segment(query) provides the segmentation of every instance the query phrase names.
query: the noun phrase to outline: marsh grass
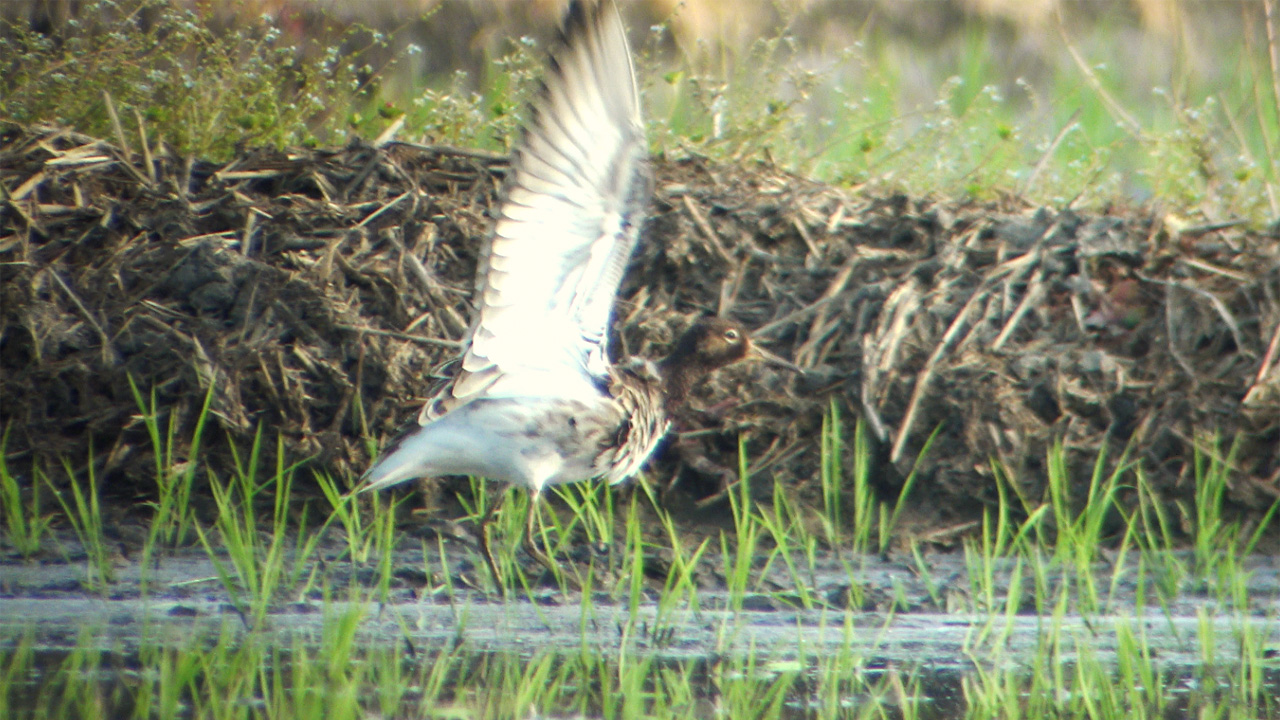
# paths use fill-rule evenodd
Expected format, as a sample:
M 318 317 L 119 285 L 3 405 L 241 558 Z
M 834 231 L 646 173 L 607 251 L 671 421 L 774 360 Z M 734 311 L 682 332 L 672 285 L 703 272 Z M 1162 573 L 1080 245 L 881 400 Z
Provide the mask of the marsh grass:
M 130 375 L 129 385 L 139 411 L 139 416 L 147 432 L 155 465 L 156 499 L 149 503 L 154 512 L 145 552 L 149 558 L 159 543 L 171 547 L 187 543 L 194 524 L 192 496 L 192 487 L 198 468 L 195 458 L 200 457 L 200 447 L 209 415 L 214 389 L 211 383 L 206 394 L 191 437 L 183 446 L 186 450 L 186 461 L 178 458 L 177 415 L 170 412 L 168 423 L 161 424 L 161 410 L 158 406 L 154 386 L 146 398 Z
M 1194 572 L 1199 580 L 1227 580 L 1233 575 L 1230 562 L 1225 564 L 1228 570 L 1225 574 L 1220 572 L 1224 566 L 1223 559 L 1234 560 L 1236 556 L 1252 554 L 1280 505 L 1280 500 L 1276 501 L 1258 521 L 1251 532 L 1247 533 L 1239 521 L 1230 520 L 1225 513 L 1225 496 L 1236 470 L 1239 442 L 1234 440 L 1226 454 L 1222 455 L 1220 438 L 1216 436 L 1202 436 L 1195 446 L 1193 469 L 1196 490 L 1194 508 L 1189 510 L 1184 506 L 1179 506 L 1183 519 L 1192 529 L 1194 557 Z
M 296 518 L 292 517 L 293 480 L 298 464 L 285 465 L 283 440 L 277 440 L 275 471 L 259 481 L 262 432 L 258 429 L 248 459 L 242 459 L 232 443 L 232 451 L 236 466 L 232 479 L 224 483 L 211 473 L 208 478 L 216 513 L 212 527 L 207 530 L 197 523 L 196 532 L 224 588 L 239 609 L 257 621 L 262 619 L 273 601 L 286 592 L 305 593 L 314 578 L 301 582 L 326 526 L 335 517 L 331 514 L 319 531 L 308 528 L 306 505 Z M 270 501 L 270 521 L 265 528 L 259 525 L 259 498 Z
M 419 547 L 429 588 L 452 608 L 457 642 L 450 650 L 392 650 L 361 640 L 361 629 L 378 603 L 390 602 L 394 558 L 405 557 L 396 528 L 396 500 L 356 501 L 327 476 L 316 475 L 330 518 L 314 527 L 292 484 L 299 464 L 287 461 L 278 442 L 273 465 L 265 467 L 261 432 L 228 481 L 209 476 L 213 521 L 192 527 L 244 623 L 206 642 L 176 647 L 162 637 L 144 638 L 132 661 L 93 641 L 98 630 L 86 627 L 80 647 L 62 657 L 53 671 L 21 636 L 0 646 L 0 692 L 13 718 L 49 718 L 130 707 L 134 716 L 228 717 L 245 697 L 256 697 L 270 717 L 297 718 L 413 715 L 431 708 L 493 717 L 568 710 L 617 716 L 701 717 L 708 705 L 761 717 L 939 717 L 940 691 L 952 699 L 951 712 L 968 717 L 1166 717 L 1178 707 L 1230 718 L 1275 711 L 1274 638 L 1249 619 L 1261 606 L 1249 594 L 1247 559 L 1275 514 L 1246 530 L 1225 514 L 1223 488 L 1234 472 L 1231 452 L 1209 436 L 1193 469 L 1202 490 L 1175 522 L 1135 461 L 1096 458 L 1079 488 L 1064 446 L 1049 448 L 1044 497 L 1026 497 L 1004 467 L 993 465 L 998 500 L 965 546 L 965 587 L 944 589 L 933 580 L 919 544 L 908 540 L 909 557 L 935 606 L 969 618 L 965 649 L 971 667 L 940 683 L 926 664 L 873 670 L 863 630 L 852 623 L 864 599 L 856 547 L 875 552 L 893 530 L 901 501 L 875 497 L 872 512 L 833 507 L 840 517 L 869 517 L 873 530 L 856 546 L 859 530 L 828 516 L 818 523 L 781 482 L 767 496 L 754 495 L 746 441 L 740 445 L 740 479 L 729 492 L 730 528 L 693 544 L 643 480 L 623 503 L 614 489 L 601 484 L 559 487 L 542 507 L 541 540 L 562 557 L 563 571 L 589 590 L 578 595 L 583 643 L 574 651 L 547 649 L 524 655 L 467 651 L 475 592 L 455 585 L 449 556 L 460 551 L 440 537 Z M 825 632 L 845 637 L 842 651 L 812 650 L 801 640 L 790 654 L 755 650 L 741 618 L 748 598 L 762 595 L 810 616 Z M 88 555 L 87 588 L 103 592 L 111 581 L 92 457 L 83 471 L 70 474 L 58 518 L 72 527 Z M 548 590 L 525 572 L 519 544 L 528 494 L 507 488 L 494 532 L 505 585 L 492 593 L 537 606 Z M 1187 641 L 1199 649 L 1193 692 L 1188 693 L 1186 670 L 1170 670 L 1151 644 L 1152 619 L 1162 616 L 1177 633 L 1173 607 L 1208 589 L 1218 611 L 1202 607 Z M 325 618 L 320 636 L 274 636 L 264 619 L 280 598 L 318 596 Z M 657 660 L 662 650 L 679 647 L 689 617 L 716 610 L 717 659 Z M 847 610 L 816 592 L 832 537 L 842 538 L 841 561 L 850 585 Z M 613 598 L 626 610 L 615 650 L 604 654 L 587 640 L 600 621 L 598 597 Z M 314 560 L 323 537 L 337 534 L 335 545 L 355 565 L 374 563 L 374 579 L 344 578 Z M 853 456 L 821 460 L 839 490 L 823 489 L 824 497 L 851 496 L 862 446 L 855 439 Z M 1028 611 L 1039 616 L 1039 637 L 1031 658 L 1013 651 Z M 473 516 L 489 510 L 491 488 L 477 479 L 461 500 Z M 912 602 L 898 591 L 886 603 L 878 637 Z M 1090 650 L 1090 632 L 1115 636 L 1114 655 Z M 607 553 L 569 559 L 583 541 L 608 547 Z M 709 606 L 704 587 L 709 569 L 721 584 Z M 111 671 L 122 661 L 148 668 L 142 675 Z M 172 528 L 173 515 L 156 511 L 151 523 Z M 551 578 L 562 596 L 575 597 L 563 577 Z M 1118 601 L 1131 584 L 1136 606 Z M 608 704 L 617 692 L 629 693 L 620 707 Z M 843 447 L 833 434 L 826 448 Z M 1157 615 L 1145 610 L 1154 597 Z
M 548 569 L 556 586 L 567 591 L 571 582 L 564 565 L 556 561 L 556 553 L 577 523 L 577 519 L 565 521 L 552 512 L 549 526 L 544 501 L 532 502 L 530 494 L 524 488 L 498 484 L 497 500 L 492 497 L 491 484 L 482 478 L 470 477 L 469 490 L 459 495 L 459 502 L 467 513 L 467 520 L 475 524 L 478 533 L 487 533 L 500 577 L 488 579 L 496 584 L 495 590 L 504 597 L 511 597 L 513 592 L 521 589 L 527 598 L 533 596 L 537 578 L 530 576 L 516 554 L 522 546 L 529 514 L 533 513 L 535 539 L 553 562 L 553 567 Z M 477 552 L 471 554 L 473 567 L 483 568 L 486 560 Z M 534 572 L 540 574 L 543 569 L 539 564 Z
M 312 547 L 305 549 L 308 556 L 314 552 L 315 545 L 324 535 L 324 530 L 332 524 L 341 529 L 348 559 L 355 566 L 367 566 L 372 559 L 377 579 L 377 594 L 380 600 L 385 602 L 389 596 L 396 544 L 398 511 L 407 500 L 407 496 L 398 498 L 391 497 L 385 501 L 378 495 L 369 496 L 370 511 L 362 511 L 356 495 L 350 492 L 344 493 L 327 473 L 315 472 L 314 479 L 330 508 L 329 517 L 310 540 Z M 425 573 L 431 577 L 429 563 Z M 423 558 L 427 564 L 427 554 L 424 549 Z
M 872 462 L 871 441 L 861 420 L 854 425 L 851 456 L 845 451 L 846 432 L 837 400 L 832 398 L 821 428 L 819 478 L 823 506 L 818 521 L 824 532 L 826 545 L 839 554 L 848 548 L 852 556 L 864 556 L 872 552 L 885 553 L 894 535 L 899 518 L 919 475 L 920 460 L 927 456 L 941 428 L 936 428 L 922 446 L 917 458 L 892 503 L 883 499 L 871 482 Z M 808 538 L 802 538 L 802 543 L 808 544 Z
M 910 672 L 865 673 L 866 659 L 848 650 L 816 660 L 769 660 L 758 654 L 714 660 L 660 660 L 653 655 L 625 652 L 613 659 L 592 653 L 537 650 L 529 654 L 472 652 L 458 647 L 415 653 L 400 642 L 387 647 L 354 643 L 362 611 L 353 609 L 326 617 L 324 636 L 316 643 L 299 641 L 282 647 L 275 638 L 259 633 L 224 633 L 211 641 L 170 647 L 148 643 L 138 653 L 138 662 L 153 671 L 137 676 L 128 694 L 103 689 L 105 656 L 85 645 L 60 659 L 57 680 L 33 691 L 17 687 L 11 682 L 30 673 L 38 662 L 29 638 L 0 657 L 0 700 L 15 720 L 93 715 L 126 703 L 132 717 L 245 717 L 249 707 L 262 717 L 339 720 L 368 717 L 479 717 L 516 718 L 569 712 L 588 717 L 703 718 L 716 707 L 733 717 L 920 717 L 924 703 L 921 676 Z
M 114 560 L 105 537 L 93 450 L 90 446 L 87 465 L 84 472 L 85 484 L 82 488 L 79 477 L 70 460 L 63 459 L 62 465 L 68 479 L 67 485 L 72 499 L 67 499 L 57 485 L 37 467 L 32 469 L 36 485 L 42 483 L 50 489 L 63 511 L 63 517 L 72 528 L 86 557 L 86 573 L 83 586 L 89 591 L 105 594 L 115 578 Z
M 23 501 L 24 492 L 17 479 L 9 470 L 6 459 L 7 454 L 8 428 L 0 438 L 0 497 L 3 501 L 3 512 L 7 542 L 26 559 L 30 560 L 43 549 L 52 516 L 43 512 L 40 499 L 40 483 L 32 483 L 29 489 L 29 498 Z

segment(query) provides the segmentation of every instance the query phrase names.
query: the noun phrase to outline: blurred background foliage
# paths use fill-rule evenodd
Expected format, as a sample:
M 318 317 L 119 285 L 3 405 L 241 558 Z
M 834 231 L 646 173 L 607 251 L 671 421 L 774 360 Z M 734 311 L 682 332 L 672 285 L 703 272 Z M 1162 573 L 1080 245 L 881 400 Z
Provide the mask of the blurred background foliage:
M 649 0 L 622 3 L 641 71 L 654 151 L 665 155 L 702 154 L 733 162 L 767 160 L 808 175 L 855 187 L 981 197 L 1014 194 L 1057 205 L 1167 202 L 1179 212 L 1269 222 L 1280 216 L 1280 79 L 1274 0 L 1115 0 L 1068 2 L 1049 0 Z M 93 135 L 170 143 L 177 152 L 224 158 L 246 144 L 342 144 L 357 136 L 372 140 L 396 123 L 396 138 L 505 151 L 515 133 L 564 3 L 550 0 L 381 0 L 186 2 L 157 0 L 49 1 L 5 2 L 0 37 L 0 119 L 22 122 L 58 120 Z

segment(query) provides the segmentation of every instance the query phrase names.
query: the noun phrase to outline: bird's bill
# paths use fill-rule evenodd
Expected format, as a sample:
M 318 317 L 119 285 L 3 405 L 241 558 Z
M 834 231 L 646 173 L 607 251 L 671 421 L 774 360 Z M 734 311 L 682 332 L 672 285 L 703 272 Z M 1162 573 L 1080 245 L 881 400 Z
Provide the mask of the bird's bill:
M 752 343 L 747 357 L 754 357 L 769 363 L 775 365 L 791 370 L 798 373 L 805 373 L 804 369 L 780 356 L 763 349 L 757 343 Z

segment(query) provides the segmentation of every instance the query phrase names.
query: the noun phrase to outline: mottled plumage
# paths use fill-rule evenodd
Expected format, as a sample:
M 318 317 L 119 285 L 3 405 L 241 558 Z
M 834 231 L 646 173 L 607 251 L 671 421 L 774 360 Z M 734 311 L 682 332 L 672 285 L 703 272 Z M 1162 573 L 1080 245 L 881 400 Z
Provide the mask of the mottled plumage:
M 552 55 L 548 76 L 532 104 L 530 119 L 515 149 L 495 222 L 482 254 L 477 281 L 476 314 L 459 359 L 419 415 L 417 426 L 392 445 L 366 473 L 359 490 L 374 490 L 422 476 L 475 475 L 527 487 L 536 498 L 547 485 L 599 478 L 618 483 L 637 473 L 668 428 L 668 408 L 682 401 L 692 383 L 710 370 L 743 358 L 752 347 L 744 331 L 729 321 L 709 317 L 696 321 L 667 359 L 657 363 L 636 359 L 614 366 L 605 353 L 613 308 L 625 267 L 636 244 L 652 188 L 635 75 L 621 20 L 611 1 L 595 5 L 573 2 L 566 14 L 560 44 Z

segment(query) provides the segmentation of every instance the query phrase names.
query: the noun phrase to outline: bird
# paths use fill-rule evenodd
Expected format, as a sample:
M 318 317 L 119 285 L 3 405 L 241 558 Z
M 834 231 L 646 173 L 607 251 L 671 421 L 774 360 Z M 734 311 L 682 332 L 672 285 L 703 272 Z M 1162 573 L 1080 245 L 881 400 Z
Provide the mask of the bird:
M 547 486 L 596 479 L 618 484 L 638 473 L 669 429 L 671 414 L 708 373 L 752 355 L 787 363 L 754 345 L 744 327 L 729 319 L 705 315 L 694 320 L 664 359 L 656 362 L 637 357 L 613 364 L 607 349 L 615 302 L 628 262 L 639 240 L 653 185 L 636 75 L 622 20 L 614 2 L 573 0 L 565 13 L 558 38 L 513 152 L 492 225 L 478 260 L 473 319 L 457 357 L 443 367 L 440 380 L 409 430 L 392 443 L 358 481 L 356 492 L 375 491 L 420 477 L 471 475 L 522 487 L 531 493 L 524 540 L 526 551 L 549 569 L 552 565 L 533 540 L 537 501 Z M 500 576 L 487 537 L 492 510 L 481 523 L 480 544 L 495 583 Z

